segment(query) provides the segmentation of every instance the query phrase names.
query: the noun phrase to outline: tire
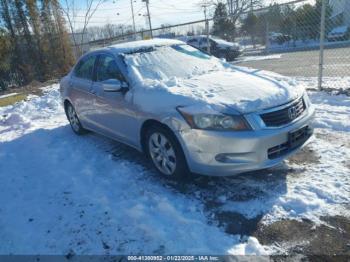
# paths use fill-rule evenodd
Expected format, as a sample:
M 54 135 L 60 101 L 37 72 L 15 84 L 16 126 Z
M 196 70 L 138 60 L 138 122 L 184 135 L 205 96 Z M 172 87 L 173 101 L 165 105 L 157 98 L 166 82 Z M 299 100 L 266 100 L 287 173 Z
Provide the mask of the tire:
M 181 146 L 174 134 L 171 131 L 164 127 L 156 125 L 157 126 L 151 126 L 146 132 L 144 144 L 145 146 L 145 152 L 147 156 L 151 161 L 153 165 L 162 176 L 170 179 L 179 180 L 183 180 L 189 178 L 189 172 L 186 159 Z
M 66 115 L 72 129 L 77 135 L 82 135 L 88 132 L 87 131 L 87 130 L 83 128 L 78 117 L 74 108 L 71 103 L 68 102 L 65 108 Z

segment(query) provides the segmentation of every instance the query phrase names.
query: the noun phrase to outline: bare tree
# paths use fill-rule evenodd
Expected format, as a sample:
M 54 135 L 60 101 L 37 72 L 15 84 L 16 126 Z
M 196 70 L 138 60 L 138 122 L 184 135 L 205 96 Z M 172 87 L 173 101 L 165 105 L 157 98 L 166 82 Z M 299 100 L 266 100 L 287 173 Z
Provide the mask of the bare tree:
M 227 3 L 229 14 L 234 21 L 236 21 L 241 14 L 246 12 L 250 10 L 254 10 L 254 9 L 262 6 L 262 0 L 227 0 Z
M 91 19 L 102 3 L 103 3 L 107 0 L 87 0 L 79 1 L 79 6 L 77 5 L 76 0 L 61 0 L 61 6 L 62 10 L 66 17 L 71 33 L 77 56 L 80 56 L 83 52 L 84 41 L 84 37 L 86 34 L 89 23 Z M 78 30 L 76 27 L 78 15 L 83 18 L 82 25 L 79 29 L 79 34 L 77 34 Z M 80 39 L 77 39 L 78 35 L 80 34 Z

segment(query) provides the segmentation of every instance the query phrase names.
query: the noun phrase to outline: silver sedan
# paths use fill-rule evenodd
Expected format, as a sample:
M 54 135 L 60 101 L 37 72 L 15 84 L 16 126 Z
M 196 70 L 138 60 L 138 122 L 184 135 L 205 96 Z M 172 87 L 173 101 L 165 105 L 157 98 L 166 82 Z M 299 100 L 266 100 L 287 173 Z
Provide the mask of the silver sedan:
M 312 135 L 313 130 L 311 121 L 315 112 L 304 89 L 279 75 L 264 73 L 259 74 L 253 70 L 236 67 L 202 52 L 179 41 L 171 40 L 149 40 L 120 44 L 90 52 L 81 57 L 70 73 L 61 80 L 60 89 L 66 114 L 74 132 L 80 135 L 89 130 L 117 140 L 145 153 L 160 173 L 165 176 L 178 179 L 193 173 L 216 176 L 225 176 L 275 166 L 302 147 Z

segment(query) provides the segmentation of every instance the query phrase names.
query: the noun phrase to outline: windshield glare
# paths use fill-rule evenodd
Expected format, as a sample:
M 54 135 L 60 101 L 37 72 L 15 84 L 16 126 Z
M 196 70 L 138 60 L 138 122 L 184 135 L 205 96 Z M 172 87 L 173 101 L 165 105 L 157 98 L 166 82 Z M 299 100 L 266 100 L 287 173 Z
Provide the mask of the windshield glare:
M 189 78 L 196 75 L 200 75 L 208 72 L 221 70 L 223 67 L 221 61 L 202 52 L 188 45 L 185 44 L 179 45 L 156 47 L 149 51 L 127 54 L 124 57 L 129 73 L 135 73 L 135 71 L 144 79 L 168 80 L 174 77 L 181 78 Z

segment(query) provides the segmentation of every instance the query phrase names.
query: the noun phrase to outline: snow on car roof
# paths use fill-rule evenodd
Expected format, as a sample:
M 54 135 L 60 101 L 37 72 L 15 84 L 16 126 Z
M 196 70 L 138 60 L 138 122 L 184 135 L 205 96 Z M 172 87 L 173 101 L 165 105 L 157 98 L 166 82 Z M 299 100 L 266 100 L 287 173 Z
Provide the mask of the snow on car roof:
M 130 42 L 122 43 L 110 46 L 106 48 L 117 53 L 129 53 L 136 52 L 140 50 L 158 46 L 167 46 L 171 45 L 184 44 L 184 42 L 178 40 L 170 39 L 154 39 L 150 40 L 145 40 Z

